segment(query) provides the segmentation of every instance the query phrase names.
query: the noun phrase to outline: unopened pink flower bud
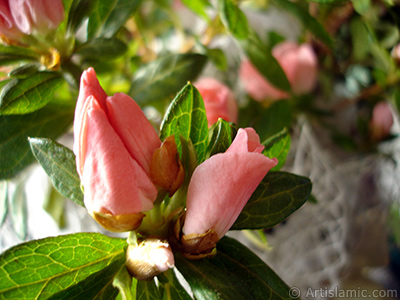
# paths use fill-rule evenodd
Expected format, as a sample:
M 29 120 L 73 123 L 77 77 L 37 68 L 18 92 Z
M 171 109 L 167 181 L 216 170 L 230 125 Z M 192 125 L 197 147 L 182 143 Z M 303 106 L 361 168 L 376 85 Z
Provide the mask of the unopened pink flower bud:
M 229 122 L 237 123 L 238 114 L 238 110 L 236 101 L 234 96 L 231 90 L 227 86 L 213 78 L 202 78 L 194 84 L 200 93 L 203 99 L 205 107 L 208 122 L 208 126 L 211 127 L 215 123 L 221 118 Z
M 82 74 L 78 100 L 76 106 L 74 126 L 74 151 L 76 155 L 77 169 L 84 188 L 84 203 L 90 214 L 102 225 L 106 228 L 113 231 L 127 231 L 136 229 L 140 224 L 143 217 L 142 213 L 151 209 L 157 195 L 157 189 L 150 178 L 149 172 L 152 155 L 161 143 L 156 132 L 136 102 L 126 94 L 118 93 L 111 97 L 107 96 L 98 81 L 94 70 L 90 68 Z
M 10 10 L 16 25 L 19 29 L 22 32 L 29 35 L 35 30 L 45 35 L 49 30 L 54 29 L 61 23 L 64 18 L 64 8 L 61 0 L 9 0 Z
M 291 42 L 283 42 L 273 47 L 272 54 L 276 59 L 285 73 L 291 86 L 292 90 L 295 95 L 300 95 L 305 94 L 313 90 L 315 86 L 317 77 L 317 58 L 313 50 L 310 45 L 306 44 L 299 45 Z M 266 79 L 259 72 L 248 60 L 244 60 L 241 65 L 239 72 L 240 79 L 243 83 L 246 91 L 251 97 L 258 101 L 262 101 L 266 99 L 276 100 L 286 98 L 289 96 L 287 92 L 282 91 L 275 87 Z
M 221 239 L 234 223 L 252 194 L 271 168 L 277 164 L 277 158 L 271 159 L 262 154 L 264 147 L 260 143 L 259 137 L 253 128 L 240 129 L 231 145 L 225 153 L 216 154 L 205 161 L 196 168 L 189 184 L 187 198 L 187 209 L 182 234 L 183 251 L 191 252 L 196 251 L 196 243 L 199 247 L 199 254 L 212 251 L 217 240 Z
M 391 128 L 393 124 L 393 116 L 389 104 L 385 102 L 379 102 L 374 106 L 371 119 L 369 125 L 371 138 L 376 141 L 379 141 L 389 136 Z
M 174 266 L 174 257 L 171 248 L 167 242 L 156 239 L 146 239 L 138 245 L 129 245 L 126 254 L 126 264 L 128 272 L 134 277 L 139 280 L 148 280 L 161 273 L 166 271 Z

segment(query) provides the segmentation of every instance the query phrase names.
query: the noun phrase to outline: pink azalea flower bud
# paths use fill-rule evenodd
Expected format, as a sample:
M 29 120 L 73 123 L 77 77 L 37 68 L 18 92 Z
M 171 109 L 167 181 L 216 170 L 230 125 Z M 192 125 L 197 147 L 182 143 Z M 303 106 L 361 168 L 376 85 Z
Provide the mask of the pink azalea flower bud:
M 208 122 L 208 126 L 211 127 L 215 123 L 221 118 L 229 122 L 237 123 L 238 114 L 238 110 L 236 101 L 234 96 L 231 90 L 227 86 L 212 78 L 203 78 L 195 83 L 195 87 L 197 88 L 201 95 L 203 99 L 206 111 L 207 118 Z
M 124 93 L 118 93 L 111 97 L 107 96 L 98 81 L 94 70 L 90 68 L 82 74 L 80 89 L 75 113 L 74 130 L 74 151 L 76 155 L 77 169 L 84 188 L 84 199 L 85 205 L 91 215 L 102 225 L 106 228 L 113 231 L 126 231 L 135 229 L 139 226 L 143 217 L 142 212 L 150 210 L 157 195 L 157 190 L 150 178 L 149 171 L 153 153 L 159 147 L 161 143 L 156 132 L 135 101 Z
M 156 239 L 148 239 L 137 245 L 129 245 L 126 254 L 126 264 L 128 272 L 134 277 L 139 280 L 149 280 L 161 273 L 166 271 L 174 266 L 174 257 L 171 248 L 167 242 Z
M 0 34 L 4 37 L 8 39 L 14 40 L 18 40 L 23 34 L 16 26 L 13 18 L 10 11 L 9 2 L 8 0 L 0 0 Z
M 46 34 L 49 30 L 54 29 L 61 23 L 64 18 L 64 8 L 61 0 L 9 0 L 9 2 L 11 13 L 19 30 L 26 34 L 31 34 L 35 30 L 41 33 Z
M 183 228 L 183 249 L 187 248 L 189 252 L 197 251 L 201 253 L 208 252 L 214 248 L 216 241 L 223 237 L 234 223 L 249 199 L 261 181 L 265 177 L 269 170 L 277 164 L 277 158 L 271 159 L 262 154 L 264 147 L 260 143 L 259 137 L 253 128 L 240 129 L 231 145 L 225 153 L 216 154 L 205 161 L 196 168 L 193 174 L 188 188 L 187 201 L 187 210 Z M 199 236 L 208 235 L 208 241 L 200 241 Z
M 385 138 L 390 134 L 390 130 L 393 124 L 393 116 L 389 104 L 385 102 L 379 102 L 374 106 L 371 119 L 369 125 L 371 137 L 374 141 L 379 141 Z
M 309 92 L 313 90 L 315 86 L 317 77 L 317 58 L 310 45 L 306 44 L 299 45 L 291 42 L 282 42 L 274 47 L 271 54 L 275 57 L 285 73 L 291 86 L 292 90 L 295 95 L 301 95 Z M 275 100 L 287 98 L 289 95 L 285 92 L 278 89 L 268 82 L 248 60 L 242 62 L 239 72 L 240 79 L 241 79 L 248 94 L 257 101 L 261 101 L 267 99 Z

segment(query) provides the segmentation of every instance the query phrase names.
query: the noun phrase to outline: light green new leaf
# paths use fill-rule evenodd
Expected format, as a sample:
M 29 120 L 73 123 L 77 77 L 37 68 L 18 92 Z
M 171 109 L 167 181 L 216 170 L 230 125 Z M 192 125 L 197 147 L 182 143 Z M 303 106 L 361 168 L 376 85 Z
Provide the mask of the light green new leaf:
M 326 45 L 331 48 L 333 47 L 333 41 L 331 37 L 324 28 L 321 23 L 318 22 L 314 17 L 309 14 L 309 12 L 298 4 L 287 0 L 273 0 L 272 3 L 278 7 L 282 8 L 284 11 L 292 14 L 300 20 L 302 25 L 309 30 L 312 34 Z
M 281 134 L 277 133 L 277 139 L 272 142 L 272 144 L 265 145 L 266 147 L 264 151 L 263 150 L 263 154 L 270 158 L 276 158 L 278 159 L 278 163 L 275 167 L 270 170 L 272 171 L 276 171 L 280 170 L 283 165 L 285 164 L 287 156 L 289 152 L 291 143 L 291 139 L 290 135 L 286 129 L 284 129 Z
M 82 190 L 80 189 L 81 184 L 79 176 L 76 170 L 76 162 L 74 153 L 66 147 L 52 140 L 44 138 L 29 138 L 29 142 L 33 153 L 36 158 L 51 180 L 55 188 L 64 196 L 78 204 L 84 207 Z
M 208 124 L 203 100 L 197 89 L 189 82 L 178 94 L 172 102 L 169 107 L 160 128 L 160 137 L 163 141 L 167 136 L 175 135 L 175 139 L 180 153 L 181 151 L 181 145 L 179 137 L 181 136 L 187 140 L 191 140 L 197 155 L 197 160 L 199 164 L 205 160 L 208 141 Z
M 310 196 L 312 188 L 312 183 L 308 178 L 285 172 L 269 172 L 254 192 L 231 229 L 231 230 L 252 229 L 261 229 L 273 227 L 285 219 L 304 204 Z
M 7 250 L 0 257 L 0 299 L 66 299 L 114 299 L 118 291 L 112 285 L 113 278 L 125 262 L 125 251 L 126 241 L 122 239 L 112 238 L 96 233 L 76 233 L 78 234 L 67 235 L 36 240 L 21 244 Z
M 171 54 L 162 57 L 147 65 L 146 65 L 138 70 L 130 89 L 129 95 L 142 106 L 148 104 L 164 100 L 170 101 L 188 81 L 194 81 L 201 72 L 207 61 L 207 57 L 205 55 L 195 54 Z
M 54 72 L 38 72 L 33 75 L 26 78 L 12 80 L 2 90 L 0 97 L 0 115 L 19 114 L 25 114 L 33 112 L 45 106 L 49 102 L 51 101 L 56 91 L 60 86 L 63 81 L 61 74 Z
M 298 299 L 290 295 L 290 289 L 282 279 L 258 257 L 246 247 L 236 240 L 228 237 L 224 237 L 217 243 L 217 254 L 215 258 L 211 258 L 210 262 L 222 270 L 232 273 L 238 277 L 240 281 L 236 283 L 239 287 L 247 286 L 254 296 L 250 299 Z
M 118 288 L 120 295 L 121 299 L 124 300 L 135 300 L 136 298 L 136 292 L 137 280 L 130 275 L 127 270 L 126 266 L 123 266 L 114 278 L 113 282 L 113 286 L 117 288 Z
M 103 61 L 106 60 L 111 60 L 117 58 L 122 55 L 126 52 L 128 48 L 126 44 L 120 40 L 116 38 L 98 38 L 96 39 L 92 39 L 87 42 L 77 49 L 76 53 L 80 55 L 86 59 Z
M 250 32 L 246 39 L 240 40 L 240 44 L 242 48 L 251 62 L 266 79 L 272 84 L 276 87 L 284 91 L 290 92 L 291 88 L 290 84 L 287 78 L 285 73 L 275 58 L 273 57 L 270 49 L 264 45 L 255 32 Z
M 211 5 L 208 0 L 181 0 L 183 4 L 193 11 L 193 12 L 197 14 L 201 17 L 208 21 L 209 19 L 209 17 L 206 12 L 206 9 L 211 6 Z
M 222 0 L 218 2 L 218 10 L 221 20 L 223 24 L 235 38 L 240 39 L 246 39 L 249 33 L 249 28 L 246 16 L 236 4 L 236 1 L 230 0 Z
M 139 281 L 137 282 L 136 293 L 136 299 L 139 300 L 160 300 L 161 296 L 157 287 L 153 279 L 149 281 Z
M 0 179 L 6 179 L 11 178 L 32 162 L 34 158 L 32 154 L 28 140 L 28 136 L 40 136 L 54 139 L 67 130 L 72 123 L 74 115 L 74 106 L 58 105 L 51 103 L 43 108 L 32 113 L 24 115 L 14 115 L 0 116 L 0 126 L 2 129 L 0 132 Z
M 351 1 L 349 0 L 308 0 L 306 1 L 311 2 L 323 4 L 339 4 L 341 3 Z

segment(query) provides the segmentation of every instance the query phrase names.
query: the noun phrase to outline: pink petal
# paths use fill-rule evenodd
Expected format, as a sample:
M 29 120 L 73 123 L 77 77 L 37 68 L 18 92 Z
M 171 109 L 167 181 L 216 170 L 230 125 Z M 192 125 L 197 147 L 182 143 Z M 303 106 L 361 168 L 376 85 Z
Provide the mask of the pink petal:
M 270 169 L 277 164 L 277 159 L 271 159 L 261 154 L 253 153 L 232 152 L 214 155 L 196 168 L 191 179 L 188 190 L 187 201 L 187 212 L 183 231 L 185 235 L 193 233 L 201 234 L 207 231 L 211 228 L 217 233 L 220 238 L 226 233 L 233 224 L 254 191 Z
M 124 145 L 114 130 L 109 123 L 106 115 L 94 97 L 90 97 L 86 100 L 89 103 L 86 110 L 88 115 L 84 120 L 83 127 L 87 128 L 84 142 L 87 148 L 85 154 L 82 180 L 85 196 L 84 195 L 85 204 L 88 210 L 103 213 L 111 212 L 113 215 L 126 214 L 132 214 L 144 211 L 150 210 L 157 195 L 157 189 L 143 170 L 130 156 Z
M 106 99 L 107 113 L 111 124 L 123 142 L 130 154 L 139 164 L 143 168 L 148 175 L 149 173 L 149 168 L 152 157 L 155 150 L 160 147 L 161 142 L 155 130 L 137 103 L 130 97 L 122 93 L 118 93 L 113 96 Z
M 230 146 L 227 150 L 226 153 L 230 153 L 235 152 L 239 153 L 250 152 L 261 153 L 265 147 L 260 144 L 260 139 L 258 135 L 253 128 L 246 128 L 244 129 L 240 128 L 237 133 L 235 138 Z

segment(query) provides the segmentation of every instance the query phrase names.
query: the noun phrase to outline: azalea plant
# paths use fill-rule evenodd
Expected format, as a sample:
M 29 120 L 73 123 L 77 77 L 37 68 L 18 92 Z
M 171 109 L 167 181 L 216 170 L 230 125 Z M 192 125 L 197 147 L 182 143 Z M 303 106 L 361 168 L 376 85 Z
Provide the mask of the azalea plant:
M 0 180 L 1 223 L 7 216 L 7 210 L 13 210 L 15 195 L 24 187 L 22 183 L 12 195 L 7 186 L 26 172 L 32 163 L 37 162 L 46 172 L 58 193 L 87 210 L 103 233 L 77 233 L 24 242 L 7 250 L 0 255 L 0 299 L 7 299 L 193 299 L 292 299 L 297 297 L 280 277 L 249 249 L 234 238 L 225 236 L 229 230 L 251 230 L 260 234 L 285 220 L 311 198 L 312 184 L 309 178 L 283 170 L 291 145 L 291 128 L 300 114 L 326 123 L 333 114 L 319 102 L 344 78 L 355 85 L 352 106 L 368 98 L 368 117 L 363 120 L 362 138 L 352 140 L 352 149 L 374 150 L 379 142 L 388 138 L 393 119 L 383 95 L 393 95 L 393 103 L 398 103 L 396 51 L 390 52 L 399 39 L 397 35 L 383 45 L 375 33 L 378 27 L 375 16 L 394 11 L 397 6 L 390 1 L 337 0 L 289 1 L 170 1 L 116 0 L 110 1 L 62 0 L 0 0 L 0 62 L 4 76 L 1 82 L 0 109 Z M 259 33 L 244 13 L 250 10 L 266 13 L 271 9 L 277 9 L 297 18 L 301 30 L 297 41 L 290 41 L 277 31 Z M 353 53 L 344 56 L 333 40 L 349 33 L 338 28 L 350 28 L 354 46 Z M 240 54 L 231 61 L 230 50 L 217 46 L 220 40 L 233 41 Z M 352 137 L 335 129 L 331 133 L 339 144 L 345 146 Z M 374 38 L 364 53 L 360 49 L 359 32 Z M 71 131 L 74 137 L 73 149 L 59 142 L 58 138 Z M 362 65 L 369 82 L 362 81 L 357 70 L 346 67 Z M 370 65 L 371 58 L 384 62 L 387 73 L 381 72 L 377 63 Z M 194 15 L 189 26 L 180 18 L 180 13 Z M 396 31 L 390 23 L 384 32 Z

